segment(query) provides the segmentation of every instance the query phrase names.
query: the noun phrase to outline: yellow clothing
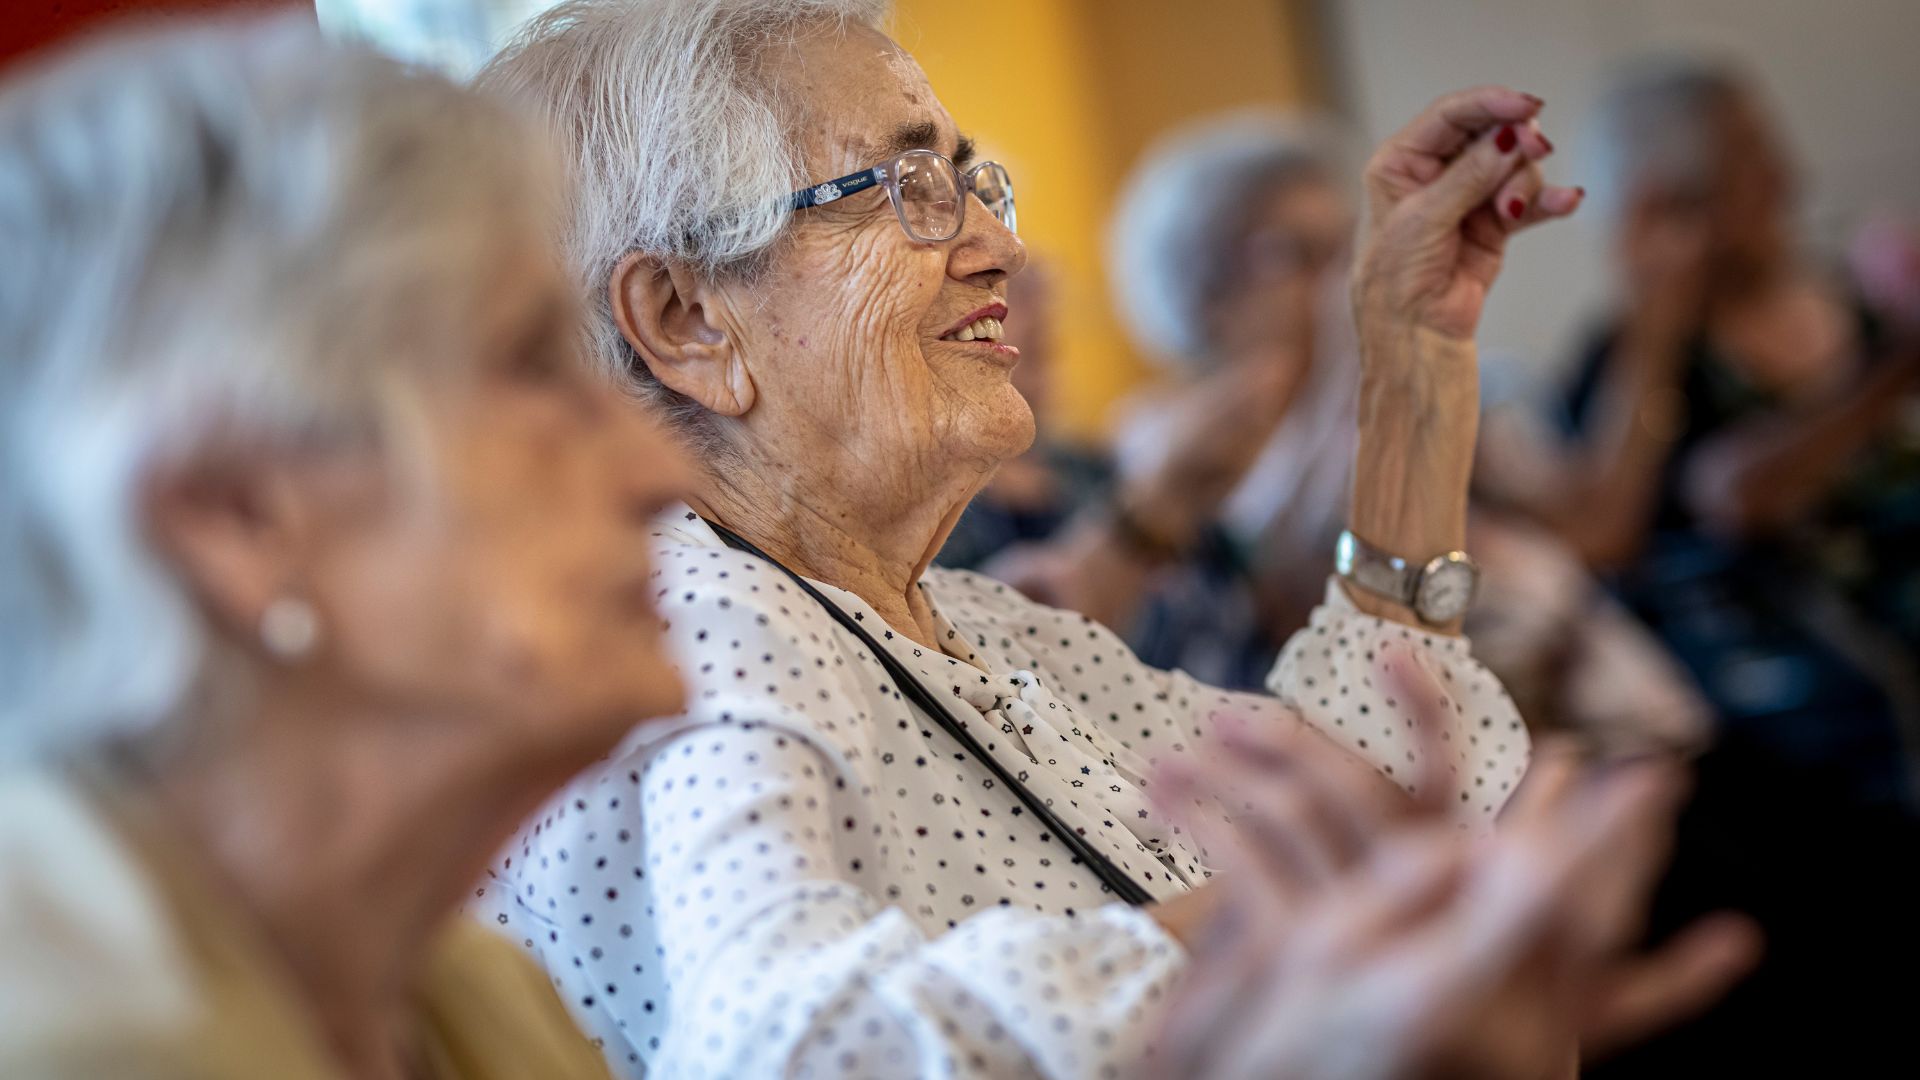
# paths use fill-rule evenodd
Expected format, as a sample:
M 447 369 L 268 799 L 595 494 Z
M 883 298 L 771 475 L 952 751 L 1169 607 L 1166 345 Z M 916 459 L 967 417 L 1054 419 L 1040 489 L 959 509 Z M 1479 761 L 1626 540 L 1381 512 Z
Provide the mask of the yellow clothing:
M 208 881 L 193 857 L 134 807 L 94 795 L 71 779 L 49 771 L 0 775 L 0 1078 L 72 1078 L 340 1080 L 343 1076 L 259 929 Z M 417 996 L 413 1034 L 418 1076 L 435 1080 L 603 1079 L 609 1075 L 596 1050 L 578 1033 L 545 976 L 512 945 L 469 921 L 452 917 L 431 948 Z

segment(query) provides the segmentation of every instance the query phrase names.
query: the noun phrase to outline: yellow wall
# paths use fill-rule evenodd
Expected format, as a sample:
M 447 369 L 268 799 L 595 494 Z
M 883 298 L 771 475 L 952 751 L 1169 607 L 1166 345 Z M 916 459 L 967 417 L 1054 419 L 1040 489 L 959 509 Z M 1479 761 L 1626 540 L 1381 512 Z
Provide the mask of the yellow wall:
M 1188 118 L 1246 104 L 1296 104 L 1315 99 L 1318 79 L 1311 28 L 1299 0 L 1027 0 L 964 4 L 947 0 L 898 0 L 894 34 L 919 60 L 957 123 L 1014 172 L 1022 233 L 1033 253 L 1050 261 L 1056 272 L 1059 311 L 1054 430 L 1067 438 L 1092 439 L 1104 433 L 1107 408 L 1142 379 L 1144 368 L 1114 316 L 1103 266 L 1104 238 L 1113 197 L 1138 153 L 1161 131 Z

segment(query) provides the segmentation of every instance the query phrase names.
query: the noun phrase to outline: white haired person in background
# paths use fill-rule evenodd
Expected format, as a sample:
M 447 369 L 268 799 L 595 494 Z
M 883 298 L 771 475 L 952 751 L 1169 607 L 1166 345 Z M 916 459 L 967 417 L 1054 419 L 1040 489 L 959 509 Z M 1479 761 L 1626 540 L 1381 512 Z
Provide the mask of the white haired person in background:
M 646 716 L 680 707 L 684 690 L 663 655 L 640 528 L 684 476 L 672 449 L 580 365 L 573 300 L 550 240 L 551 169 L 515 116 L 441 80 L 326 46 L 293 22 L 188 27 L 89 46 L 20 75 L 0 93 L 0 233 L 13 264 L 0 307 L 0 806 L 0 1074 L 12 1077 L 603 1077 L 604 1065 L 518 949 L 452 913 L 518 819 Z
M 914 61 L 877 28 L 890 12 L 883 0 L 576 0 L 541 16 L 479 79 L 537 104 L 567 148 L 573 196 L 567 242 L 601 367 L 701 452 L 694 496 L 655 526 L 660 601 L 690 684 L 689 710 L 580 778 L 504 851 L 478 917 L 507 925 L 542 959 L 622 1070 L 677 1075 L 1104 1075 L 1137 1060 L 1152 1016 L 1184 959 L 1179 939 L 1212 902 L 1207 855 L 1144 797 L 1149 763 L 1207 743 L 1223 707 L 1277 728 L 1312 727 L 1396 782 L 1420 759 L 1398 702 L 1370 676 L 1368 653 L 1385 641 L 1410 641 L 1442 673 L 1457 711 L 1435 753 L 1463 778 L 1454 812 L 1487 823 L 1525 770 L 1527 737 L 1509 701 L 1453 630 L 1470 588 L 1463 520 L 1478 408 L 1474 330 L 1510 233 L 1573 211 L 1578 193 L 1543 183 L 1537 98 L 1491 86 L 1442 99 L 1379 154 L 1370 173 L 1373 217 L 1358 259 L 1362 414 L 1351 528 L 1371 545 L 1274 667 L 1269 694 L 1228 692 L 1140 662 L 1112 633 L 1081 614 L 1038 606 L 991 579 L 927 567 L 970 497 L 1033 438 L 1033 417 L 1009 378 L 1019 354 L 1000 341 L 1007 283 L 1025 264 L 1006 170 L 978 160 Z M 1418 597 L 1377 575 L 1394 557 L 1432 568 Z
M 1330 137 L 1303 119 L 1258 110 L 1202 120 L 1159 141 L 1133 171 L 1113 216 L 1110 267 L 1116 302 L 1140 349 L 1162 366 L 1163 380 L 1122 405 L 1116 425 L 1113 494 L 1044 542 L 1013 547 L 983 569 L 1037 599 L 1085 612 L 1121 630 L 1142 659 L 1225 686 L 1258 687 L 1283 643 L 1319 602 L 1344 514 L 1353 455 L 1359 366 L 1346 285 L 1354 217 L 1343 169 Z

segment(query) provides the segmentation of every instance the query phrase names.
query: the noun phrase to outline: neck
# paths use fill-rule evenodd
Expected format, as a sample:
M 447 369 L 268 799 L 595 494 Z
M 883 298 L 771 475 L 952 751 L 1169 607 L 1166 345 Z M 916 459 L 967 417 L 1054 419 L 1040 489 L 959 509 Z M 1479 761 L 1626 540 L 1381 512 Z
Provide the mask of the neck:
M 850 591 L 867 603 L 894 631 L 928 647 L 939 648 L 933 615 L 916 585 L 975 493 L 985 484 L 991 472 L 957 479 L 944 485 L 890 484 L 875 476 L 837 479 L 801 474 L 788 463 L 748 456 L 723 470 L 708 469 L 699 497 L 688 500 L 699 514 L 728 527 L 798 574 Z
M 529 766 L 474 735 L 477 722 L 398 717 L 340 707 L 337 696 L 317 694 L 262 702 L 241 733 L 194 738 L 174 749 L 150 782 L 162 816 L 208 861 L 218 882 L 264 930 L 338 1058 L 354 1076 L 395 1077 L 405 1074 L 413 993 L 432 941 L 489 860 L 521 821 L 584 760 Z

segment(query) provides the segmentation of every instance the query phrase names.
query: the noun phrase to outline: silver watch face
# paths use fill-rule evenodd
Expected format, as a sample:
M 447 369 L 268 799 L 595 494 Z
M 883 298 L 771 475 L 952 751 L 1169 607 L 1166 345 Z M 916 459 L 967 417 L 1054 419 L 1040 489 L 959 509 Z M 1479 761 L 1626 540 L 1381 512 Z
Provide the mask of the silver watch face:
M 1431 562 L 1422 575 L 1415 599 L 1415 608 L 1420 618 L 1435 624 L 1450 622 L 1465 615 L 1472 601 L 1477 581 L 1477 569 L 1465 558 L 1445 556 Z

